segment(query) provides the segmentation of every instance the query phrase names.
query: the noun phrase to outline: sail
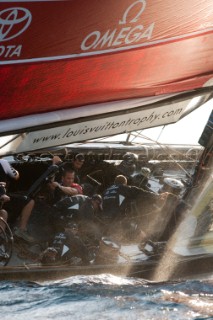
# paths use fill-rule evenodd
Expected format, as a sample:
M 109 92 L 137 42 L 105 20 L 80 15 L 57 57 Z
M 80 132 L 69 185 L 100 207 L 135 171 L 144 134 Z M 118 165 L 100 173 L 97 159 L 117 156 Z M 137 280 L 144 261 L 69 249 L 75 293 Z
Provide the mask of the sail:
M 7 1 L 0 2 L 0 104 L 0 120 L 57 110 L 78 108 L 88 105 L 98 104 L 96 113 L 99 114 L 99 104 L 109 102 L 125 100 L 127 105 L 132 99 L 182 92 L 204 87 L 212 83 L 213 71 L 213 13 L 211 0 L 173 0 L 150 1 L 144 0 L 92 0 L 88 1 L 84 0 L 28 1 Z

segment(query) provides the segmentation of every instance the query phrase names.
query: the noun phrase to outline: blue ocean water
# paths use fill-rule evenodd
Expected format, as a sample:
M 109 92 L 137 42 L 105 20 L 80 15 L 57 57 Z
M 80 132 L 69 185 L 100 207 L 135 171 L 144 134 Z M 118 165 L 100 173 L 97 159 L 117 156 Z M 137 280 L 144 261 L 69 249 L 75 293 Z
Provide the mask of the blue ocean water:
M 23 282 L 9 282 L 5 281 L 0 283 L 0 301 L 1 319 L 7 320 L 26 319 L 55 319 L 59 320 L 74 319 L 84 320 L 91 319 L 117 319 L 121 320 L 126 319 L 130 320 L 143 319 L 149 320 L 192 319 L 213 319 L 213 284 L 210 282 L 194 280 L 190 280 L 183 282 L 159 283 L 147 283 L 141 279 L 133 278 L 122 278 L 110 275 L 105 274 L 97 276 L 80 276 L 68 278 L 58 281 L 54 281 L 41 283 Z

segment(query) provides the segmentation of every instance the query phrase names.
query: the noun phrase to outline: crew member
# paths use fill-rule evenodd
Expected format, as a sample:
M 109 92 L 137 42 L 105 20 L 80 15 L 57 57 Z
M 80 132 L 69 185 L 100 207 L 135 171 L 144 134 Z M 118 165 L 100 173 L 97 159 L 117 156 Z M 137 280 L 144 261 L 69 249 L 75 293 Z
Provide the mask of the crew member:
M 19 214 L 18 225 L 14 228 L 14 233 L 17 238 L 21 238 L 26 241 L 29 242 L 33 242 L 36 240 L 28 233 L 27 228 L 28 222 L 32 212 L 35 203 L 33 199 L 12 199 L 12 201 L 7 201 L 5 211 L 10 213 L 8 219 L 8 223 L 14 222 L 14 221 L 17 217 L 17 213 Z M 7 160 L 5 159 L 0 159 L 0 181 L 5 182 L 7 183 L 9 179 L 18 180 L 19 178 L 19 172 L 11 166 Z M 5 217 L 8 215 L 4 212 Z
M 75 171 L 72 169 L 68 169 L 67 167 L 67 169 L 63 171 L 61 181 L 60 183 L 56 181 L 50 181 L 48 185 L 49 185 L 50 189 L 53 190 L 53 203 L 55 203 L 60 200 L 66 197 L 69 197 L 75 195 L 84 193 L 83 192 L 82 187 L 78 184 L 74 182 L 75 178 Z
M 88 264 L 90 259 L 89 256 L 89 252 L 86 246 L 79 237 L 77 224 L 70 222 L 65 226 L 64 230 L 56 233 L 50 246 L 42 253 L 41 258 L 41 262 L 44 264 L 64 263 L 69 264 Z
M 105 191 L 103 195 L 103 206 L 104 216 L 112 221 L 116 218 L 124 216 L 127 208 L 130 201 L 135 200 L 140 197 L 144 200 L 150 201 L 153 205 L 153 201 L 161 200 L 165 200 L 165 195 L 163 194 L 159 196 L 153 192 L 142 189 L 135 186 L 128 186 L 126 177 L 122 175 L 118 175 L 115 179 L 114 184 Z

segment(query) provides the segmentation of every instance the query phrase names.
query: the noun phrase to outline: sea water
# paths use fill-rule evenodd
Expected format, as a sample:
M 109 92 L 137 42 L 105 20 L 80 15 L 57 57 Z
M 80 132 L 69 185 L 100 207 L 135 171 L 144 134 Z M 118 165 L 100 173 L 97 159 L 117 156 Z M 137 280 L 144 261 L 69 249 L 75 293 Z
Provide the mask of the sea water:
M 138 278 L 123 278 L 105 274 L 96 276 L 79 276 L 67 278 L 59 281 L 55 281 L 39 283 L 27 282 L 10 282 L 4 281 L 0 282 L 0 301 L 1 319 L 7 320 L 26 319 L 55 319 L 59 320 L 74 319 L 84 320 L 91 319 L 117 319 L 121 320 L 126 319 L 130 320 L 143 319 L 147 320 L 192 319 L 213 319 L 213 284 L 209 281 L 189 280 L 181 282 L 150 283 Z

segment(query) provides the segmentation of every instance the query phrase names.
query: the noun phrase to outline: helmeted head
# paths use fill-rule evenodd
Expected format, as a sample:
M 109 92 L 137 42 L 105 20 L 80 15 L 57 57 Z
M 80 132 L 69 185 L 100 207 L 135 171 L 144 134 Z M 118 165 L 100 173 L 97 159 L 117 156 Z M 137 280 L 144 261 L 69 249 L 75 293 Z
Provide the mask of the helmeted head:
M 147 167 L 142 167 L 141 169 L 141 173 L 143 177 L 142 182 L 142 184 L 146 185 L 147 184 L 151 174 L 151 170 Z
M 103 209 L 102 204 L 103 200 L 102 202 L 102 196 L 98 194 L 94 194 L 91 198 L 93 205 L 95 208 L 96 209 L 104 210 Z
M 138 155 L 135 154 L 130 152 L 126 152 L 128 153 L 124 154 L 123 159 L 124 162 L 128 165 L 136 164 L 136 163 L 138 160 Z
M 80 169 L 84 163 L 85 159 L 84 155 L 82 153 L 78 153 L 80 154 L 77 154 L 74 156 L 73 163 L 75 169 Z
M 149 178 L 151 174 L 151 170 L 147 167 L 142 167 L 141 169 L 141 173 L 144 177 Z
M 40 258 L 41 263 L 45 265 L 52 264 L 56 262 L 56 258 L 58 253 L 56 249 L 53 247 L 48 247 L 46 250 L 41 253 Z
M 115 178 L 114 183 L 117 185 L 127 185 L 127 178 L 125 176 L 121 175 L 117 175 Z
M 120 171 L 124 174 L 128 176 L 132 175 L 135 171 L 136 169 L 136 165 L 138 158 L 139 157 L 135 154 L 130 152 L 126 152 L 128 153 L 124 154 L 123 159 L 119 166 L 118 166 Z
M 134 175 L 132 179 L 132 181 L 134 184 L 135 185 L 143 187 L 141 186 L 147 186 L 149 181 L 149 179 L 151 175 L 151 170 L 147 167 L 142 167 L 140 170 L 140 172 Z

